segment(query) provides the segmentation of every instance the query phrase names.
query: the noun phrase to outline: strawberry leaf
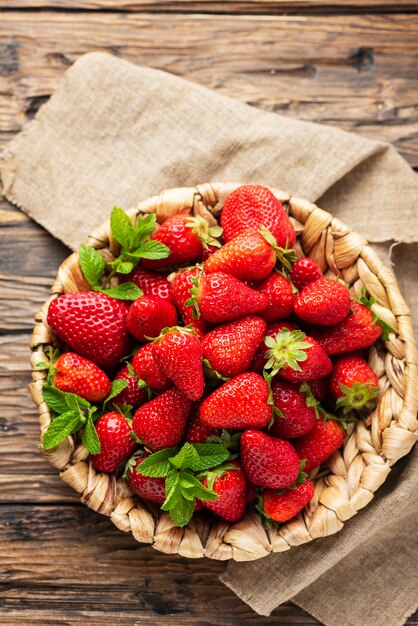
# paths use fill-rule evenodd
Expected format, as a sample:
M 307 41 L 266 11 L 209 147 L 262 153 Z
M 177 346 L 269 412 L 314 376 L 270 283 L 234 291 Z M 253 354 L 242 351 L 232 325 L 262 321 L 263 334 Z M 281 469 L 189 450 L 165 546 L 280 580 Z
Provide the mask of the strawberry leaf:
M 143 296 L 143 291 L 132 282 L 125 282 L 127 283 L 122 283 L 113 288 L 99 289 L 97 290 L 113 298 L 123 300 L 135 300 Z
M 68 411 L 58 417 L 54 418 L 44 433 L 42 440 L 42 443 L 44 450 L 49 450 L 55 447 L 68 436 L 77 431 L 80 427 L 80 419 L 78 414 L 73 411 Z
M 85 447 L 91 454 L 95 455 L 100 453 L 101 446 L 95 426 L 92 418 L 89 414 L 82 437 L 82 441 Z
M 121 379 L 115 379 L 111 384 L 111 391 L 110 393 L 104 401 L 103 406 L 105 406 L 110 400 L 114 398 L 125 389 L 128 385 L 129 384 L 127 380 Z
M 95 289 L 100 286 L 100 281 L 104 273 L 106 264 L 104 259 L 96 249 L 85 244 L 81 244 L 78 252 L 80 265 L 84 276 L 92 288 Z
M 160 450 L 152 454 L 142 462 L 140 466 L 137 469 L 138 473 L 144 476 L 157 477 L 164 477 L 168 476 L 173 467 L 171 464 L 169 459 L 175 455 L 179 450 L 177 446 Z

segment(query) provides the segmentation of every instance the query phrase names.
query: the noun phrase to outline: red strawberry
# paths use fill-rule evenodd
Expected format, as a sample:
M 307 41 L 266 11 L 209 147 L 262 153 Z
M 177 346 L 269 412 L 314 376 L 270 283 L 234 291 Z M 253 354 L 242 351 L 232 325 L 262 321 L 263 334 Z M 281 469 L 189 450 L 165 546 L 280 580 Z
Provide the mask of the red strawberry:
M 354 351 L 369 347 L 379 338 L 382 333 L 382 328 L 378 322 L 374 320 L 373 313 L 365 306 L 354 300 L 351 304 L 351 311 L 344 320 L 335 326 L 330 328 L 311 328 L 311 334 L 329 355 Z
M 66 352 L 59 357 L 54 365 L 56 372 L 54 375 L 54 383 L 56 387 L 62 391 L 76 394 L 90 402 L 98 402 L 105 399 L 110 393 L 111 389 L 111 384 L 109 379 L 105 373 L 94 363 L 72 352 Z
M 271 489 L 264 489 L 260 498 L 260 508 L 264 516 L 274 521 L 282 523 L 288 521 L 294 517 L 312 500 L 314 493 L 314 485 L 308 478 L 301 484 L 295 486 L 297 487 L 290 489 L 286 489 L 283 493 L 279 493 L 275 490 Z
M 332 326 L 342 321 L 348 314 L 350 310 L 350 293 L 346 286 L 335 280 L 327 278 L 321 278 L 310 283 L 304 287 L 294 301 L 294 312 L 300 318 L 310 323 L 325 326 Z
M 121 462 L 130 457 L 133 453 L 137 446 L 131 435 L 131 428 L 126 418 L 118 412 L 110 412 L 104 414 L 96 423 L 96 427 L 101 449 L 100 453 L 91 457 L 93 467 L 97 470 L 107 473 L 113 472 Z
M 360 356 L 356 354 L 348 354 L 339 357 L 334 364 L 334 369 L 331 375 L 330 382 L 330 389 L 332 394 L 337 400 L 337 408 L 343 408 L 345 414 L 353 409 L 359 411 L 363 409 L 370 410 L 375 406 L 380 389 L 379 390 L 378 379 L 375 373 L 369 366 L 367 362 Z
M 172 326 L 177 323 L 177 313 L 175 307 L 166 299 L 164 300 L 156 296 L 144 295 L 133 302 L 129 310 L 127 317 L 127 323 L 129 331 L 141 342 L 147 341 L 147 337 L 153 338 L 159 335 L 163 328 Z
M 171 379 L 174 384 L 185 396 L 191 400 L 197 400 L 202 397 L 204 389 L 204 382 L 202 361 L 203 353 L 202 343 L 197 336 L 183 328 L 177 327 L 173 327 L 160 336 L 153 345 L 152 351 L 152 355 L 157 363 L 166 375 Z
M 226 198 L 221 217 L 221 224 L 225 241 L 229 241 L 237 235 L 249 231 L 258 230 L 261 226 L 265 226 L 277 240 L 277 245 L 281 247 L 293 247 L 295 240 L 295 231 L 280 201 L 265 187 L 258 185 L 247 185 L 238 188 Z
M 262 316 L 266 321 L 270 322 L 282 319 L 290 316 L 293 312 L 293 305 L 295 297 L 292 290 L 292 286 L 290 282 L 280 274 L 274 272 L 264 280 L 258 288 L 261 293 L 265 293 L 269 299 L 268 307 L 262 312 Z
M 139 266 L 133 270 L 131 274 L 127 275 L 126 280 L 132 282 L 136 285 L 143 291 L 144 295 L 156 296 L 165 300 L 171 301 L 171 287 L 166 274 L 149 271 Z
M 202 253 L 199 259 L 199 262 L 204 262 L 212 256 L 219 248 L 219 246 L 216 246 L 208 244 L 203 249 Z
M 253 316 L 247 316 L 216 327 L 204 336 L 203 341 L 203 357 L 208 360 L 211 368 L 223 376 L 231 378 L 248 370 L 253 357 L 258 347 L 263 340 L 266 327 L 266 324 L 261 317 Z
M 300 469 L 300 460 L 293 446 L 287 441 L 270 436 L 258 430 L 245 430 L 241 437 L 241 460 L 244 471 L 250 482 L 256 485 L 276 489 L 293 485 L 298 477 Z
M 307 406 L 305 394 L 299 390 L 298 386 L 277 379 L 272 388 L 273 393 L 274 405 L 283 415 L 283 417 L 275 416 L 274 422 L 270 428 L 269 433 L 274 436 L 280 437 L 285 439 L 299 437 L 309 432 L 314 426 L 316 418 L 314 408 Z
M 125 380 L 128 382 L 128 386 L 123 389 L 120 393 L 111 400 L 111 403 L 121 408 L 122 408 L 124 404 L 131 405 L 134 410 L 146 401 L 148 396 L 146 388 L 138 386 L 139 381 L 136 375 L 130 373 L 128 365 L 124 365 L 117 375 L 116 375 L 114 380 Z
M 268 361 L 265 368 L 270 371 L 273 377 L 276 373 L 281 377 L 292 382 L 302 382 L 314 378 L 319 378 L 328 375 L 332 369 L 332 364 L 328 356 L 318 343 L 311 337 L 299 330 L 290 331 L 285 328 L 277 334 L 275 339 L 267 337 L 265 342 L 269 349 L 267 353 Z
M 265 356 L 268 349 L 263 340 L 259 346 L 252 361 L 251 366 L 251 371 L 254 371 L 258 373 L 262 372 L 263 369 L 268 360 Z M 267 325 L 265 333 L 265 337 L 271 337 L 275 339 L 278 333 L 284 328 L 286 328 L 290 331 L 294 331 L 294 326 L 288 322 L 275 322 Z
M 153 344 L 146 344 L 140 348 L 133 358 L 132 365 L 134 371 L 139 380 L 143 380 L 150 389 L 159 393 L 165 391 L 173 385 L 170 380 L 156 362 L 152 355 Z
M 316 420 L 311 432 L 299 438 L 294 441 L 294 446 L 301 460 L 306 458 L 306 463 L 304 470 L 308 472 L 325 461 L 342 445 L 345 434 L 343 426 L 338 422 L 332 419 L 326 420 L 321 417 Z
M 236 522 L 243 517 L 245 511 L 247 483 L 245 476 L 240 466 L 237 461 L 233 461 L 232 463 L 207 471 L 201 481 L 203 485 L 218 494 L 218 498 L 213 501 L 202 501 L 202 504 L 222 518 L 229 522 Z
M 219 272 L 230 274 L 241 280 L 261 280 L 270 274 L 276 263 L 276 257 L 273 249 L 262 234 L 256 231 L 249 231 L 238 235 L 232 239 L 216 252 L 212 254 L 205 264 L 205 271 L 207 274 Z
M 252 505 L 256 502 L 257 498 L 257 494 L 256 487 L 251 483 L 247 483 L 246 505 L 247 506 Z
M 177 445 L 183 438 L 191 403 L 187 398 L 176 389 L 172 388 L 144 404 L 135 413 L 132 424 L 133 430 L 146 446 L 156 450 Z
M 272 414 L 272 410 L 268 403 L 269 389 L 264 379 L 256 373 L 249 372 L 239 375 L 222 385 L 203 401 L 200 408 L 200 419 L 209 426 L 229 429 L 254 428 L 265 428 Z
M 189 215 L 179 214 L 168 218 L 161 225 L 151 238 L 167 246 L 171 252 L 167 258 L 155 260 L 145 259 L 142 260 L 142 266 L 147 269 L 155 270 L 197 260 L 202 253 L 202 244 L 198 236 L 194 231 L 194 218 Z
M 329 380 L 327 376 L 323 378 L 319 378 L 307 381 L 307 383 L 312 392 L 313 396 L 320 402 L 324 401 L 328 395 L 330 391 L 329 386 Z
M 292 282 L 298 290 L 302 290 L 306 285 L 322 277 L 322 273 L 318 265 L 313 260 L 308 257 L 304 257 L 297 260 L 292 267 L 290 273 L 290 278 Z
M 194 329 L 198 329 L 204 333 L 205 333 L 208 328 L 208 323 L 201 318 L 199 319 L 193 317 L 194 307 L 191 305 L 184 304 L 191 298 L 191 288 L 193 288 L 193 280 L 199 280 L 202 274 L 202 269 L 195 267 L 177 273 L 171 285 L 171 294 L 175 305 L 185 325 L 193 324 Z
M 268 301 L 267 296 L 252 289 L 234 277 L 221 272 L 202 276 L 198 286 L 193 289 L 198 307 L 203 318 L 208 321 L 216 323 L 228 321 L 251 314 L 258 313 L 266 308 Z
M 137 469 L 141 464 L 150 455 L 146 454 L 138 458 L 134 459 L 128 470 L 127 476 L 127 480 L 130 490 L 141 498 L 162 505 L 166 499 L 165 478 L 148 477 L 140 474 Z
M 213 436 L 220 436 L 221 430 L 218 428 L 214 428 L 206 425 L 201 419 L 199 413 L 200 407 L 200 403 L 194 403 L 191 413 L 186 431 L 185 440 L 190 443 L 206 443 L 208 437 Z
M 128 307 L 125 303 L 98 292 L 89 291 L 60 295 L 50 303 L 47 316 L 47 321 L 52 330 L 75 351 L 80 355 L 93 361 L 105 367 L 110 367 L 118 365 L 123 356 L 130 352 L 130 340 L 126 322 Z

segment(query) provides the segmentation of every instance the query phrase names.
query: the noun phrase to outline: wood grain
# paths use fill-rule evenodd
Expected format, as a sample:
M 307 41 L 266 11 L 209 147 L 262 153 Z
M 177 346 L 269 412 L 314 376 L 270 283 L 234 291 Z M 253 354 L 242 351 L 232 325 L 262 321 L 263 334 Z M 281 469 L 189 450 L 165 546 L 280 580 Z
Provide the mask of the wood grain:
M 418 166 L 418 87 L 417 60 L 418 16 L 402 14 L 385 15 L 329 16 L 192 15 L 89 12 L 28 12 L 5 11 L 0 14 L 0 132 L 18 131 L 60 83 L 64 72 L 81 54 L 95 50 L 103 50 L 134 62 L 156 67 L 190 79 L 264 109 L 303 119 L 332 124 L 372 137 L 392 141 L 413 165 Z

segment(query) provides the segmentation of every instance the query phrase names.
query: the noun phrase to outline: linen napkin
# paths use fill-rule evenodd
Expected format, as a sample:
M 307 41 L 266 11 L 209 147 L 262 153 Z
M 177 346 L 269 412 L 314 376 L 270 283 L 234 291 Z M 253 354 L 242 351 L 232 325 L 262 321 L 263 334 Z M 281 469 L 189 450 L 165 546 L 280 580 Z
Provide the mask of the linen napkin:
M 74 250 L 107 215 L 115 204 L 127 208 L 167 187 L 191 186 L 208 181 L 258 182 L 271 185 L 316 202 L 376 243 L 378 252 L 388 259 L 390 242 L 401 243 L 394 249 L 395 269 L 409 304 L 418 307 L 418 290 L 414 284 L 417 267 L 418 240 L 417 217 L 418 183 L 416 175 L 391 146 L 335 129 L 260 111 L 169 74 L 149 68 L 139 67 L 101 53 L 92 53 L 80 58 L 65 74 L 61 86 L 20 134 L 7 146 L 0 158 L 0 175 L 5 196 Z M 397 465 L 373 502 L 345 525 L 339 534 L 251 563 L 229 563 L 221 580 L 260 614 L 268 615 L 279 603 L 291 599 L 329 626 L 401 625 L 417 605 L 418 565 L 411 552 L 417 549 L 414 491 L 418 481 L 418 463 L 412 454 Z

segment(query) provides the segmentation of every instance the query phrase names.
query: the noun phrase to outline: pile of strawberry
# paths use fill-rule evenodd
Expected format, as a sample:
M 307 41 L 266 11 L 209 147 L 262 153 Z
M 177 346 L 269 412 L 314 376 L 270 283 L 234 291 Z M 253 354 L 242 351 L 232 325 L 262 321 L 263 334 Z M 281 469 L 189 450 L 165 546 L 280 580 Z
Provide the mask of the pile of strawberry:
M 185 526 L 196 510 L 208 509 L 229 522 L 239 521 L 247 507 L 255 507 L 266 519 L 282 523 L 297 515 L 312 498 L 315 490 L 307 474 L 327 460 L 343 444 L 345 420 L 360 419 L 374 407 L 379 392 L 378 381 L 362 353 L 382 335 L 383 325 L 370 310 L 373 299 L 353 299 L 345 283 L 324 276 L 314 261 L 294 255 L 295 231 L 281 203 L 265 187 L 250 185 L 238 188 L 225 200 L 220 227 L 210 228 L 204 219 L 182 214 L 171 217 L 157 228 L 154 215 L 139 218 L 134 226 L 124 212 L 116 206 L 111 215 L 111 232 L 122 248 L 119 257 L 109 263 L 98 251 L 83 244 L 79 251 L 81 269 L 92 290 L 62 295 L 50 302 L 47 320 L 63 350 L 53 352 L 42 394 L 54 417 L 43 437 L 43 447 L 50 450 L 70 434 L 77 434 L 91 455 L 92 464 L 98 471 L 123 473 L 133 493 L 169 512 L 176 525 Z

